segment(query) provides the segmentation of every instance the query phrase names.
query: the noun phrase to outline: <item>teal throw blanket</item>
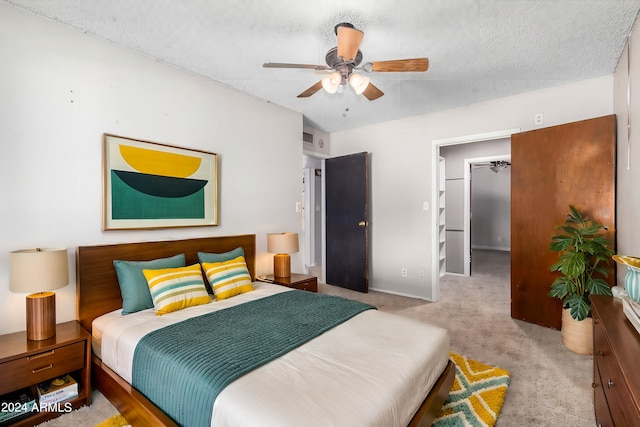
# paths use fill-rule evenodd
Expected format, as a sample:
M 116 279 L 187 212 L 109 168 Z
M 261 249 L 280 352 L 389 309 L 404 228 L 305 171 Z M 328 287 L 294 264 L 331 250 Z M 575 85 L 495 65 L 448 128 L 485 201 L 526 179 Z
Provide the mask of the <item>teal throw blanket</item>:
M 331 296 L 294 290 L 277 294 L 183 321 L 150 333 L 142 338 L 135 350 L 133 365 L 133 386 L 182 426 L 197 427 L 210 425 L 213 404 L 217 396 L 225 387 L 236 379 L 300 346 L 343 322 L 364 311 L 375 307 L 359 302 Z

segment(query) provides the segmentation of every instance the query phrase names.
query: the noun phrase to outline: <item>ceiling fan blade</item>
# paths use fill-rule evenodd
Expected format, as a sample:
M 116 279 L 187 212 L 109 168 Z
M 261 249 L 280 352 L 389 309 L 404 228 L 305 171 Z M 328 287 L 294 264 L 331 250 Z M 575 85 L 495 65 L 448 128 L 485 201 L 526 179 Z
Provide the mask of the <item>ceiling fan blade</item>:
M 381 90 L 371 83 L 369 83 L 369 84 L 365 90 L 364 89 L 363 95 L 370 101 L 376 100 L 377 99 L 384 95 L 384 94 Z
M 344 62 L 349 62 L 355 59 L 364 34 L 363 32 L 354 28 L 346 26 L 338 26 L 336 31 L 338 39 L 338 56 L 342 58 Z
M 416 58 L 414 59 L 395 60 L 372 62 L 371 67 L 372 71 L 381 72 L 426 72 L 430 64 L 428 58 Z
M 332 70 L 331 68 L 325 65 L 304 64 L 286 63 L 264 63 L 263 66 L 265 68 L 290 68 L 303 69 L 324 70 Z
M 305 98 L 310 96 L 314 94 L 322 88 L 322 81 L 319 81 L 301 93 L 296 97 L 301 98 Z

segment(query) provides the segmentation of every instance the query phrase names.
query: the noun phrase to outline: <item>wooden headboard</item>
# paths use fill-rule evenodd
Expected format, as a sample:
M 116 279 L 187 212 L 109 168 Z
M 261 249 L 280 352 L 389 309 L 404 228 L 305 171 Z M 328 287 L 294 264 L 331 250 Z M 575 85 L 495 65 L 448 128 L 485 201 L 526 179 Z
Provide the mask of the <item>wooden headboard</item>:
M 256 247 L 254 234 L 233 236 L 196 238 L 192 239 L 103 245 L 89 246 L 81 246 L 77 248 L 76 257 L 76 318 L 86 330 L 91 331 L 93 320 L 100 315 L 122 308 L 122 299 L 113 261 L 119 260 L 144 261 L 167 257 L 184 253 L 186 260 L 186 266 L 198 263 L 197 252 L 223 253 L 239 247 L 243 248 L 247 264 L 252 280 L 255 279 L 255 263 Z

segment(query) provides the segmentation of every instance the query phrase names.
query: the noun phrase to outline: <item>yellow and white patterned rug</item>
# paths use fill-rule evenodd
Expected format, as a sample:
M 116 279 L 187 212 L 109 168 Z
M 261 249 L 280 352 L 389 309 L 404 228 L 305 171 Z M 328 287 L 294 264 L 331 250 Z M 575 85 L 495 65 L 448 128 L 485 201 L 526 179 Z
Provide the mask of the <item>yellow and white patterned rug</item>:
M 116 415 L 106 420 L 95 426 L 96 427 L 130 427 L 129 423 L 126 420 L 122 415 Z
M 509 383 L 510 377 L 509 371 L 482 363 L 451 352 L 449 357 L 456 363 L 456 372 L 452 389 L 432 427 L 462 427 L 471 426 L 475 427 L 494 426 L 503 404 Z

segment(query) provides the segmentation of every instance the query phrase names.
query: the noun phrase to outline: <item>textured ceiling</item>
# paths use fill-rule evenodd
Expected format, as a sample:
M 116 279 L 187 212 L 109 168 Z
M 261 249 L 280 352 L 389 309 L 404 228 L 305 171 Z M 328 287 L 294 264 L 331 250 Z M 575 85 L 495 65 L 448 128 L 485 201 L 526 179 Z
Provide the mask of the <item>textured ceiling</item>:
M 446 109 L 490 99 L 613 73 L 640 6 L 639 0 L 315 0 L 63 0 L 0 0 L 20 7 L 166 63 L 188 70 L 273 103 L 301 112 L 307 124 L 329 132 Z M 297 95 L 323 77 L 314 70 L 262 68 L 264 62 L 323 64 L 326 52 L 336 45 L 335 24 L 349 22 L 365 33 L 361 46 L 365 62 L 422 57 L 429 57 L 430 67 L 426 73 L 370 73 L 371 81 L 386 94 L 381 99 L 371 101 L 347 88 L 341 93 L 331 95 L 321 90 L 310 98 L 298 99 Z

